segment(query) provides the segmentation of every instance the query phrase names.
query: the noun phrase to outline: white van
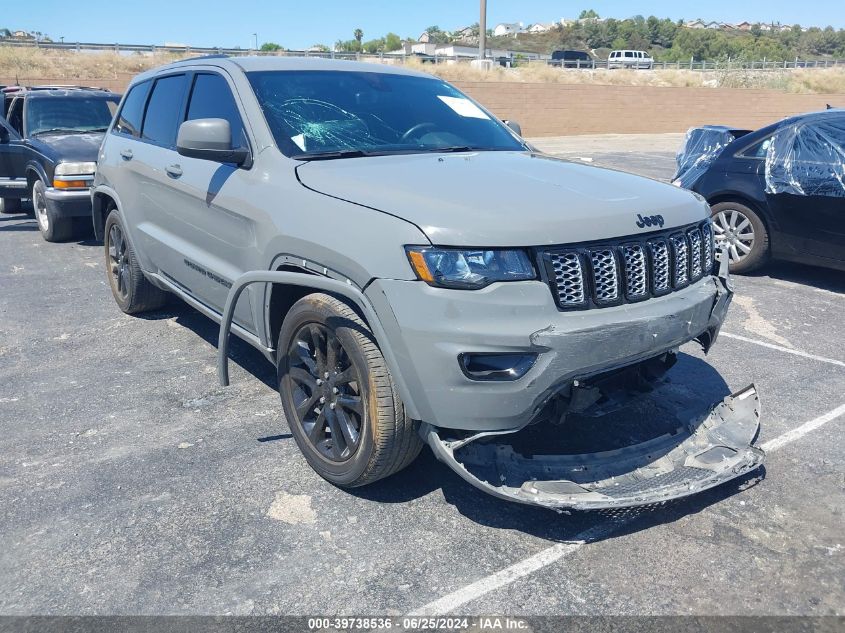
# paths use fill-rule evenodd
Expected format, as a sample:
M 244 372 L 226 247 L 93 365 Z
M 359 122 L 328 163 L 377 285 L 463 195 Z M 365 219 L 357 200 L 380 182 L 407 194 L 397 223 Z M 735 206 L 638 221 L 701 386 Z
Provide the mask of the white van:
M 648 52 L 636 50 L 615 50 L 610 53 L 608 60 L 608 68 L 623 68 L 652 69 L 654 65 L 654 60 Z

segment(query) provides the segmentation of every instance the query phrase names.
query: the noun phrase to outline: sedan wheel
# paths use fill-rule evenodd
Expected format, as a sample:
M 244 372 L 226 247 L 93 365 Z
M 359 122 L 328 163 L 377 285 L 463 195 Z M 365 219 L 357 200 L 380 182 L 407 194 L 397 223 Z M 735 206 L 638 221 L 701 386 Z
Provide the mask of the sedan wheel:
M 712 219 L 717 248 L 722 249 L 728 254 L 730 271 L 734 273 L 746 273 L 761 267 L 766 261 L 769 254 L 769 242 L 768 233 L 764 224 L 756 212 L 747 206 L 739 203 L 730 201 L 716 204 L 712 206 Z
M 717 244 L 727 248 L 731 263 L 738 263 L 745 259 L 753 250 L 755 239 L 755 234 L 750 219 L 737 209 L 732 208 L 718 212 L 714 217 L 713 227 L 715 232 Z

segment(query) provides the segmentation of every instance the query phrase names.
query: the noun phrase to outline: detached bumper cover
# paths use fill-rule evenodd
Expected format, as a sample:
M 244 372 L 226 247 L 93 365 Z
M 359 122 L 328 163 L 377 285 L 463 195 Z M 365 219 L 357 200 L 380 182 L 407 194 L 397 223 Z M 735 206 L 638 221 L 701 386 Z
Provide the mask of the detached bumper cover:
M 759 431 L 760 401 L 754 385 L 726 398 L 697 420 L 681 423 L 676 432 L 618 450 L 584 455 L 543 455 L 525 456 L 517 453 L 507 444 L 476 441 L 471 443 L 443 440 L 435 427 L 424 425 L 421 432 L 437 457 L 472 485 L 501 499 L 560 510 L 592 510 L 630 507 L 657 504 L 692 495 L 732 480 L 759 467 L 766 457 L 762 450 L 752 445 Z

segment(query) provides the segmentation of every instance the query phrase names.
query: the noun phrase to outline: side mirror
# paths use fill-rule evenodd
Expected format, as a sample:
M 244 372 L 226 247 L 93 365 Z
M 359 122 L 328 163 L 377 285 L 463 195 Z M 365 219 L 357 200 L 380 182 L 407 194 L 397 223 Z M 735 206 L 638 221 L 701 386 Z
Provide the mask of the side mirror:
M 522 137 L 522 130 L 520 125 L 517 121 L 505 120 L 503 122 L 513 131 L 519 136 Z
M 248 162 L 250 155 L 248 149 L 241 147 L 233 148 L 230 125 L 227 120 L 210 118 L 185 121 L 180 126 L 177 137 L 177 152 L 181 155 L 188 157 L 224 163 L 232 163 L 241 166 Z

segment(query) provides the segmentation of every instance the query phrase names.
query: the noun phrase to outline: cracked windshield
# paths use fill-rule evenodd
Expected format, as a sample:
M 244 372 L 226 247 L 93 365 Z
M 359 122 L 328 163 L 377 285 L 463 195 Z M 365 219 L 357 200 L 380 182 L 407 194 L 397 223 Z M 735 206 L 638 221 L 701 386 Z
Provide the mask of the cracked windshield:
M 478 150 L 521 151 L 524 147 L 507 128 L 454 88 L 439 80 L 420 77 L 372 72 L 295 71 L 276 71 L 247 73 L 279 148 L 288 156 L 305 159 L 332 158 L 409 153 Z

